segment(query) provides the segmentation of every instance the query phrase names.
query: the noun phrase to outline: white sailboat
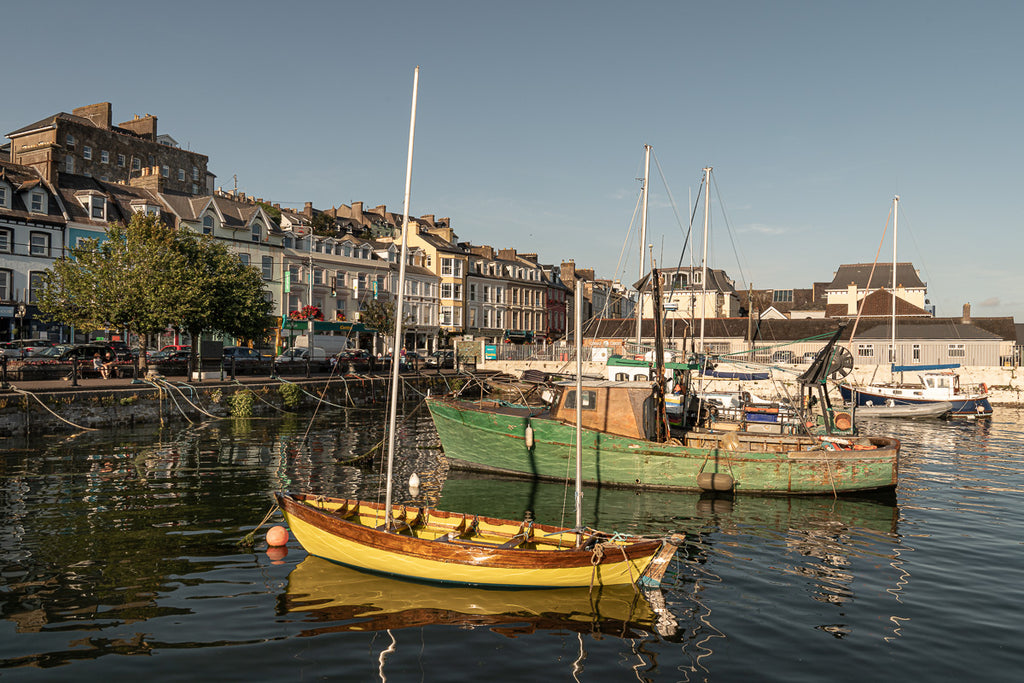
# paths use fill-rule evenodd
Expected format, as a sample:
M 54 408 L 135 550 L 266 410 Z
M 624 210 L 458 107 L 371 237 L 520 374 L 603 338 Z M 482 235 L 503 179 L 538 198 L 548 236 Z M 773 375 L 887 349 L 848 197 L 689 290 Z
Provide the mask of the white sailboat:
M 917 417 L 932 412 L 936 415 L 969 416 L 985 416 L 993 414 L 984 385 L 977 387 L 961 386 L 959 374 L 955 372 L 960 364 L 916 365 L 897 365 L 896 319 L 898 209 L 899 199 L 898 195 L 893 198 L 892 307 L 890 326 L 892 358 L 890 382 L 859 385 L 842 381 L 838 387 L 843 399 L 877 417 Z M 902 381 L 904 372 L 911 372 L 917 375 L 919 382 L 915 383 Z

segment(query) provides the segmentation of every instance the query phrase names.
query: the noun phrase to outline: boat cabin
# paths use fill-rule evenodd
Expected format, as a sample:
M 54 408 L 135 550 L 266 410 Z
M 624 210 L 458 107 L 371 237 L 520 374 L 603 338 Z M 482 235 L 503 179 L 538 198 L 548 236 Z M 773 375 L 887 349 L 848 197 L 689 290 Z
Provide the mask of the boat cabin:
M 658 410 L 654 390 L 656 385 L 652 382 L 623 382 L 599 380 L 585 380 L 583 384 L 581 394 L 582 417 L 581 422 L 582 427 L 609 434 L 649 440 L 655 440 L 657 433 Z M 576 425 L 576 382 L 562 382 L 560 394 L 551 410 L 553 418 L 568 424 Z

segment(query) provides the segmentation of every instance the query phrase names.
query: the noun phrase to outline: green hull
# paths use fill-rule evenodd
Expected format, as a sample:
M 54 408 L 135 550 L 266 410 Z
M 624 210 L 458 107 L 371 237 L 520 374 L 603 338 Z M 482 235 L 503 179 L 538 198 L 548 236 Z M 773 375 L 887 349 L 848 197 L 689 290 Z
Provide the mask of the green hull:
M 743 434 L 738 450 L 727 450 L 718 443 L 722 434 L 700 434 L 692 445 L 659 443 L 583 429 L 583 482 L 594 485 L 686 491 L 699 491 L 698 474 L 723 474 L 732 477 L 735 491 L 774 494 L 826 494 L 892 488 L 897 484 L 899 442 L 893 439 L 871 439 L 876 447 L 869 450 L 824 450 L 816 440 L 803 437 Z M 427 402 L 445 453 L 455 468 L 562 481 L 575 475 L 576 427 L 543 416 L 538 409 L 432 398 Z M 527 426 L 533 430 L 533 447 L 527 447 Z

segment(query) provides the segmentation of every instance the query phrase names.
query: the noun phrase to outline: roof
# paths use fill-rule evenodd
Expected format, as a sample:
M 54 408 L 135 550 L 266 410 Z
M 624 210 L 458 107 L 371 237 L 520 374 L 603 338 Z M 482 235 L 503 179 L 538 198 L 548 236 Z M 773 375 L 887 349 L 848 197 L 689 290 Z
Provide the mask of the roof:
M 58 202 L 52 200 L 47 202 L 47 214 L 30 211 L 22 193 L 37 186 L 46 191 L 47 195 L 52 196 L 48 186 L 41 178 L 34 168 L 12 163 L 8 161 L 0 161 L 0 180 L 11 186 L 11 209 L 0 209 L 4 217 L 13 218 L 37 224 L 63 225 L 65 220 Z
M 856 284 L 859 289 L 876 289 L 884 287 L 892 287 L 893 275 L 892 263 L 881 263 L 869 264 L 845 264 L 840 266 L 828 287 L 829 290 L 846 290 L 850 284 Z M 912 263 L 896 263 L 896 277 L 897 287 L 901 286 L 908 289 L 917 289 L 926 287 Z
M 893 313 L 893 297 L 889 289 L 879 289 L 872 292 L 858 302 L 861 317 L 891 317 Z M 896 295 L 896 317 L 931 317 L 931 313 L 901 298 Z M 825 309 L 827 317 L 855 317 L 857 313 L 850 314 L 847 303 L 828 304 Z
M 1010 341 L 1016 340 L 1016 331 L 1012 318 L 976 318 L 966 322 L 959 318 L 942 318 L 940 319 L 916 320 L 912 322 L 897 322 L 896 328 L 897 338 L 903 340 L 913 339 L 930 340 L 957 340 Z M 857 339 L 891 339 L 892 333 L 890 323 L 886 322 L 857 332 Z

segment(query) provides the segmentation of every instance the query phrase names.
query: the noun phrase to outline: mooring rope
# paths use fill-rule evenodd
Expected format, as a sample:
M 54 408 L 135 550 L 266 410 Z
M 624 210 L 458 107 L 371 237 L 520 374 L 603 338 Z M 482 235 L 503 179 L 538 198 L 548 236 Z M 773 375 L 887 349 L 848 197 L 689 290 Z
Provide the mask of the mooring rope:
M 93 431 L 97 431 L 97 428 L 86 427 L 72 422 L 64 418 L 45 405 L 41 399 L 33 393 L 18 388 L 12 385 L 9 385 L 11 390 L 22 395 L 29 396 L 36 400 L 43 408 L 62 421 L 72 426 L 82 430 Z

